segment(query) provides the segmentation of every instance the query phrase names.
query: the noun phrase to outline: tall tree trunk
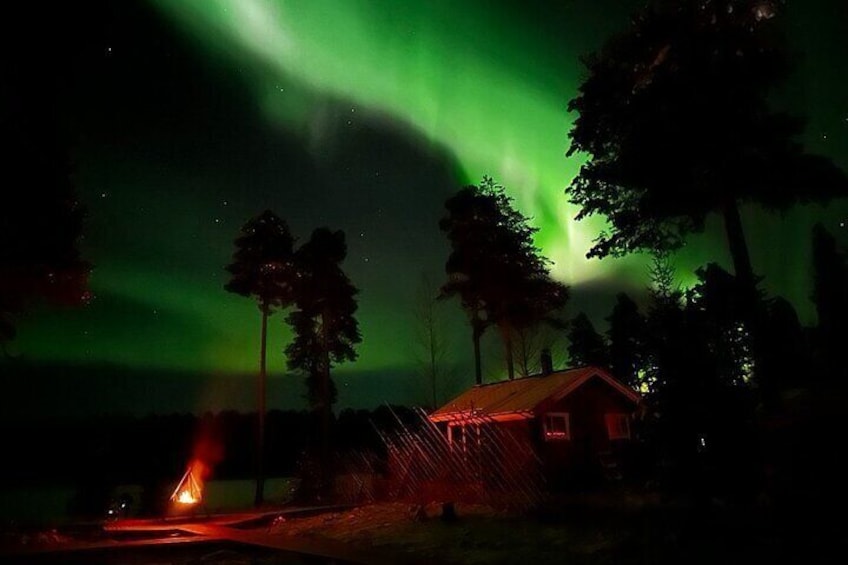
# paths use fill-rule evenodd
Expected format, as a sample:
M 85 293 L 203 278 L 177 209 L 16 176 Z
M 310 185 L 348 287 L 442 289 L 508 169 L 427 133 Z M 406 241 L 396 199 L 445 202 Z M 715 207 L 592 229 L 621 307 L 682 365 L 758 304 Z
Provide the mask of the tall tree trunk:
M 260 506 L 264 500 L 264 442 L 266 402 L 266 363 L 267 341 L 267 326 L 268 312 L 267 303 L 263 300 L 261 307 L 262 315 L 261 334 L 260 357 L 260 366 L 258 388 L 258 414 L 256 468 L 256 485 L 254 503 L 255 506 Z
M 753 271 L 739 211 L 738 205 L 735 199 L 729 198 L 724 203 L 722 210 L 728 247 L 732 257 L 736 277 L 748 298 L 753 298 L 755 294 L 754 279 Z
M 722 209 L 728 245 L 733 260 L 735 273 L 743 294 L 742 315 L 751 337 L 751 343 L 755 362 L 754 367 L 754 376 L 760 388 L 760 395 L 767 412 L 771 412 L 776 401 L 776 391 L 769 376 L 763 372 L 761 362 L 765 353 L 764 332 L 764 314 L 759 307 L 757 298 L 756 283 L 739 211 L 738 205 L 735 199 L 727 199 Z
M 322 490 L 326 485 L 329 478 L 330 450 L 330 421 L 331 409 L 330 386 L 330 365 L 329 342 L 329 330 L 327 322 L 330 316 L 326 309 L 322 312 L 321 325 L 322 356 L 321 365 L 321 382 L 320 386 L 321 394 L 321 474 Z
M 502 338 L 505 354 L 505 359 L 509 380 L 513 380 L 515 375 L 514 372 L 513 346 L 512 339 L 512 329 L 509 323 L 502 323 L 500 327 Z
M 475 381 L 477 385 L 482 385 L 481 357 L 480 346 L 480 341 L 482 333 L 482 323 L 478 320 L 472 320 L 472 336 L 474 351 L 475 373 Z

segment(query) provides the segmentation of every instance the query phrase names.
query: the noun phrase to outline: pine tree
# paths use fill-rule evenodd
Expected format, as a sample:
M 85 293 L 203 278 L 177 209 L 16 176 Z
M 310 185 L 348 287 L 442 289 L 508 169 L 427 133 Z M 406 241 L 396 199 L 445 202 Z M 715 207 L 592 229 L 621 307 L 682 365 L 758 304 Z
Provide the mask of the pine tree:
M 258 380 L 257 474 L 257 478 L 254 503 L 258 506 L 264 501 L 264 446 L 266 399 L 266 371 L 267 327 L 268 319 L 276 310 L 288 307 L 294 301 L 294 286 L 297 276 L 294 262 L 293 247 L 294 240 L 286 223 L 269 209 L 258 216 L 248 221 L 242 228 L 239 236 L 235 241 L 236 250 L 233 256 L 233 262 L 225 268 L 231 275 L 230 281 L 224 286 L 227 291 L 256 300 L 261 314 L 260 353 L 260 364 Z
M 581 312 L 571 321 L 568 332 L 569 345 L 568 349 L 570 365 L 574 367 L 585 366 L 592 366 L 609 367 L 609 354 L 604 338 L 595 330 L 594 326 L 586 314 Z
M 568 288 L 550 278 L 547 260 L 540 255 L 533 242 L 533 236 L 537 230 L 529 225 L 528 219 L 514 208 L 503 187 L 488 177 L 484 177 L 479 186 L 467 186 L 446 201 L 447 216 L 441 220 L 440 226 L 450 241 L 452 250 L 446 265 L 448 280 L 442 287 L 442 296 L 458 296 L 470 322 L 475 356 L 475 377 L 478 384 L 482 382 L 479 341 L 486 328 L 494 325 L 500 332 L 504 348 L 507 372 L 510 379 L 514 377 L 513 341 L 517 331 L 524 330 L 550 318 L 551 314 L 563 306 L 568 297 Z
M 646 323 L 635 302 L 626 293 L 619 293 L 616 299 L 616 303 L 611 314 L 607 319 L 609 326 L 607 334 L 607 340 L 609 344 L 609 355 L 610 369 L 615 377 L 632 387 L 639 387 L 639 373 L 644 368 L 645 340 Z
M 295 309 L 287 316 L 294 333 L 294 340 L 287 346 L 288 368 L 306 372 L 307 397 L 314 410 L 319 413 L 321 419 L 322 441 L 321 449 L 322 471 L 326 471 L 329 462 L 331 410 L 337 394 L 335 385 L 331 377 L 332 365 L 357 359 L 355 346 L 362 341 L 355 315 L 358 305 L 356 299 L 358 291 L 341 268 L 347 252 L 344 232 L 319 228 L 313 231 L 311 238 L 298 249 L 295 255 L 299 276 L 296 292 Z

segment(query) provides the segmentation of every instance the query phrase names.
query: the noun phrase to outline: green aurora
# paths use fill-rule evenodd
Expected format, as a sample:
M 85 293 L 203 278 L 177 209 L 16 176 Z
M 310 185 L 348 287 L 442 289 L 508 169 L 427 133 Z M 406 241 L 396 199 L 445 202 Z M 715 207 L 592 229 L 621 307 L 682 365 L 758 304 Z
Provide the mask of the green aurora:
M 136 111 L 119 97 L 130 85 L 92 94 L 94 102 L 73 106 L 94 87 L 83 80 L 75 86 L 69 107 L 83 124 L 90 106 L 110 106 L 79 147 L 77 183 L 90 212 L 84 250 L 96 266 L 91 282 L 96 301 L 80 310 L 39 310 L 23 321 L 16 350 L 25 357 L 53 363 L 102 363 L 156 369 L 245 374 L 257 367 L 258 312 L 252 303 L 222 291 L 237 228 L 249 217 L 270 206 L 304 239 L 319 224 L 346 230 L 350 250 L 346 268 L 361 292 L 359 317 L 363 334 L 359 361 L 336 371 L 351 378 L 376 372 L 412 374 L 410 305 L 421 272 L 439 277 L 446 252 L 437 224 L 444 198 L 455 188 L 489 174 L 507 186 L 517 205 L 539 228 L 537 243 L 554 264 L 554 275 L 575 288 L 571 310 L 588 309 L 601 324 L 615 291 L 641 292 L 648 282 L 645 258 L 586 260 L 585 253 L 602 224 L 598 218 L 577 223 L 563 191 L 580 167 L 580 159 L 565 159 L 572 117 L 565 110 L 582 77 L 580 56 L 598 47 L 606 36 L 626 25 L 628 13 L 639 3 L 604 1 L 526 2 L 349 0 L 156 0 L 148 14 L 197 70 L 218 114 L 187 118 L 163 131 L 131 124 L 146 119 L 139 111 L 122 136 L 123 123 L 108 120 Z M 842 81 L 846 63 L 834 55 L 845 26 L 821 5 L 790 5 L 792 46 L 806 54 L 793 81 L 779 99 L 809 118 L 807 145 L 848 169 L 848 87 Z M 766 277 L 766 287 L 791 299 L 805 323 L 813 322 L 809 299 L 809 232 L 815 220 L 838 232 L 848 208 L 843 201 L 825 209 L 809 207 L 779 217 L 745 209 L 745 219 L 755 270 Z M 694 268 L 713 260 L 729 266 L 718 221 L 675 257 L 680 284 L 691 284 Z M 455 304 L 449 304 L 455 364 L 468 367 L 467 337 Z M 289 337 L 276 316 L 269 341 L 279 353 Z M 198 136 L 194 150 L 187 127 L 204 119 L 221 122 Z M 120 37 L 103 43 L 114 63 L 122 56 Z M 269 367 L 276 375 L 286 372 L 282 354 L 270 355 Z M 490 380 L 501 374 L 494 359 L 486 369 Z M 284 163 L 272 163 L 276 151 L 288 154 Z M 191 101 L 194 92 L 175 95 L 177 101 Z

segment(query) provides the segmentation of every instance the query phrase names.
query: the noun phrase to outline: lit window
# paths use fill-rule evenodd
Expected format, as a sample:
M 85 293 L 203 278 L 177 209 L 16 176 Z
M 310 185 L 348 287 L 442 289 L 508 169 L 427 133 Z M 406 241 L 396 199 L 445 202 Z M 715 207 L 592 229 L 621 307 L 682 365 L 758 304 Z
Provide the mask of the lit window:
M 464 425 L 451 424 L 448 428 L 448 441 L 452 450 L 457 450 L 462 452 L 466 452 L 467 431 Z
M 623 439 L 630 439 L 631 436 L 628 415 L 623 413 L 607 413 L 605 417 L 609 438 L 610 440 Z
M 549 413 L 544 416 L 543 424 L 544 426 L 544 436 L 546 440 L 570 440 L 570 422 L 568 413 Z

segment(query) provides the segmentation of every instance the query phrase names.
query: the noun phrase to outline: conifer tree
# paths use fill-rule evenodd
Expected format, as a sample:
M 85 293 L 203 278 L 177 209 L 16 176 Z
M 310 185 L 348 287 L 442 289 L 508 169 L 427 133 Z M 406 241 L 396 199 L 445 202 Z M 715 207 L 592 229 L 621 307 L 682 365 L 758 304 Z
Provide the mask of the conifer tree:
M 288 368 L 306 372 L 307 397 L 314 410 L 320 415 L 322 435 L 321 458 L 324 472 L 329 459 L 331 410 L 338 394 L 331 376 L 332 365 L 357 359 L 355 346 L 362 341 L 355 313 L 358 307 L 356 296 L 358 291 L 340 266 L 347 254 L 347 249 L 344 232 L 319 227 L 295 253 L 299 276 L 296 288 L 295 309 L 289 314 L 288 321 L 294 332 L 294 339 L 286 348 Z
M 638 387 L 639 373 L 644 368 L 645 340 L 646 323 L 635 302 L 626 293 L 619 293 L 611 314 L 607 319 L 609 326 L 607 337 L 609 344 L 609 356 L 610 368 L 614 376 L 631 387 Z
M 233 256 L 233 262 L 225 269 L 232 275 L 225 287 L 227 291 L 256 300 L 261 314 L 260 351 L 258 383 L 257 476 L 254 502 L 258 507 L 264 500 L 264 445 L 266 402 L 266 363 L 268 318 L 277 310 L 287 308 L 294 301 L 294 286 L 297 276 L 294 262 L 293 247 L 294 240 L 286 223 L 269 209 L 245 223 L 235 243 L 236 250 Z
M 568 333 L 569 344 L 568 349 L 570 363 L 571 367 L 591 366 L 609 367 L 609 355 L 606 343 L 602 335 L 597 332 L 591 321 L 585 313 L 581 312 L 570 323 Z
M 470 322 L 474 349 L 476 383 L 482 383 L 480 360 L 480 338 L 488 326 L 498 327 L 503 343 L 509 379 L 514 378 L 513 342 L 516 332 L 547 320 L 564 305 L 568 297 L 568 288 L 550 277 L 547 260 L 541 256 L 533 241 L 536 228 L 530 226 L 528 219 L 514 208 L 502 185 L 497 184 L 489 177 L 484 177 L 479 186 L 467 186 L 445 202 L 447 214 L 439 224 L 450 242 L 452 251 L 446 263 L 447 281 L 442 287 L 443 297 L 458 296 Z

